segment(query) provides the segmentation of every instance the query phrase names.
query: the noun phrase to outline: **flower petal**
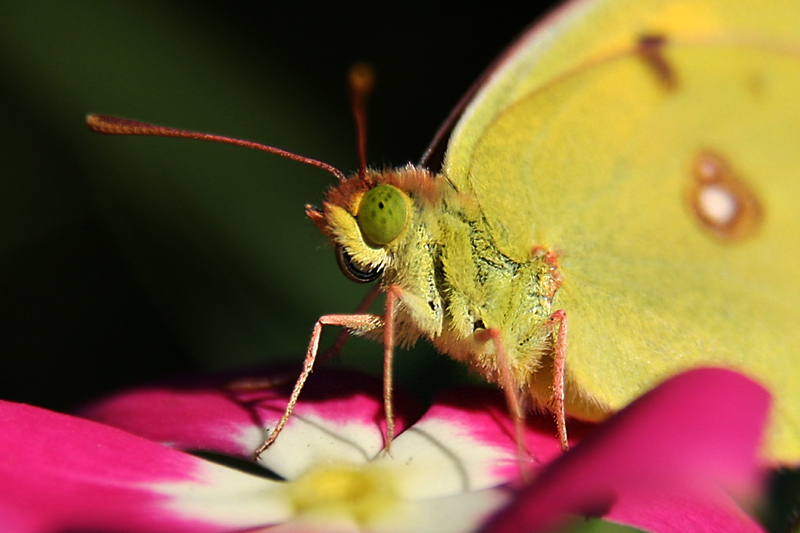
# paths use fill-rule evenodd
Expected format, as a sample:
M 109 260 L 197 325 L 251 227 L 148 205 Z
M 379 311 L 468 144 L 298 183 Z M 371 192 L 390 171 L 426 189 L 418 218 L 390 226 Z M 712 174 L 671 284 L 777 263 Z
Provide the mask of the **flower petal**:
M 439 398 L 422 418 L 397 438 L 392 445 L 391 456 L 380 460 L 391 461 L 394 467 L 402 470 L 402 485 L 397 488 L 406 498 L 418 500 L 443 497 L 505 485 L 520 479 L 521 468 L 514 423 L 509 415 L 502 393 L 496 390 L 479 388 L 464 388 L 451 391 Z M 524 466 L 532 469 L 561 455 L 561 448 L 552 418 L 549 414 L 529 415 L 525 435 L 527 451 L 532 463 Z M 585 428 L 582 424 L 573 435 L 578 438 Z
M 383 450 L 384 435 L 376 418 L 384 416 L 382 406 L 373 396 L 356 394 L 345 400 L 317 404 L 304 401 L 297 404 L 290 419 L 278 438 L 259 458 L 259 463 L 286 479 L 294 479 L 315 465 L 333 462 L 353 464 L 366 464 Z M 259 409 L 268 425 L 274 425 L 282 413 Z M 374 413 L 373 420 L 356 415 L 370 410 Z M 346 416 L 336 416 L 335 413 L 354 415 L 351 420 Z
M 437 401 L 422 418 L 393 441 L 389 456 L 378 457 L 375 464 L 390 463 L 392 469 L 399 469 L 397 490 L 405 499 L 422 500 L 462 494 L 502 485 L 518 477 L 517 448 L 513 433 L 507 426 L 511 424 L 504 405 L 499 405 L 496 391 L 477 389 L 464 389 L 444 400 Z M 476 404 L 481 404 L 482 409 L 474 409 Z M 503 467 L 512 465 L 511 469 Z
M 446 497 L 410 502 L 408 506 L 413 508 L 403 514 L 403 530 L 418 533 L 456 533 L 474 531 L 487 520 L 495 510 L 501 508 L 511 500 L 513 495 L 510 490 L 492 489 Z M 398 527 L 387 524 L 376 524 L 376 531 L 397 531 Z
M 20 404 L 0 401 L 0 451 L 5 459 L 0 464 L 0 520 L 4 532 L 27 533 L 58 531 L 169 532 L 201 532 L 228 531 L 233 527 L 251 527 L 271 524 L 286 518 L 289 512 L 279 499 L 265 497 L 256 501 L 252 495 L 265 494 L 280 489 L 278 483 L 232 470 L 100 424 Z M 252 496 L 243 500 L 242 494 Z
M 227 378 L 223 381 L 141 388 L 119 394 L 81 410 L 80 415 L 180 449 L 212 451 L 248 459 L 283 415 L 298 371 L 273 370 L 261 377 Z M 382 449 L 384 420 L 381 382 L 373 377 L 357 372 L 328 369 L 320 369 L 309 379 L 289 421 L 278 439 L 261 457 L 262 464 L 284 478 L 291 479 L 320 461 L 335 460 L 362 463 L 372 459 Z M 414 403 L 396 393 L 396 427 L 398 432 L 403 430 L 407 421 L 416 415 Z
M 722 369 L 702 369 L 685 373 L 668 381 L 635 402 L 599 428 L 568 453 L 545 468 L 533 484 L 526 488 L 515 502 L 496 517 L 488 531 L 546 531 L 563 519 L 568 513 L 598 516 L 657 532 L 688 531 L 760 531 L 758 525 L 737 506 L 727 491 L 739 494 L 751 492 L 761 479 L 756 455 L 769 404 L 769 395 L 761 386 L 738 374 Z
M 255 422 L 252 412 L 242 403 L 237 402 L 220 388 L 187 388 L 147 387 L 117 394 L 84 409 L 79 414 L 83 417 L 116 427 L 137 435 L 182 449 L 212 451 L 239 457 L 250 457 L 257 446 L 263 441 L 264 432 Z

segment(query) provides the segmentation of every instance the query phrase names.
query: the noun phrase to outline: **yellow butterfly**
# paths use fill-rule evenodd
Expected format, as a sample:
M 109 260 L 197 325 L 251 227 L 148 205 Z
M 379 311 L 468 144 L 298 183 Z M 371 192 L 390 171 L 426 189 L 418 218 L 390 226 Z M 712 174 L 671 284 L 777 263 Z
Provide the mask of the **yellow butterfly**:
M 380 172 L 365 169 L 348 178 L 323 163 L 254 143 L 97 116 L 88 117 L 90 126 L 101 132 L 189 137 L 248 145 L 320 166 L 339 177 L 320 209 L 307 207 L 308 215 L 334 243 L 342 270 L 357 282 L 378 279 L 386 296 L 386 314 L 329 315 L 319 319 L 289 407 L 265 446 L 277 438 L 313 366 L 323 325 L 339 325 L 359 334 L 381 335 L 385 346 L 385 389 L 388 442 L 392 439 L 391 365 L 394 346 L 425 337 L 444 353 L 463 362 L 503 388 L 512 414 L 520 421 L 530 404 L 549 406 L 555 413 L 563 446 L 567 445 L 566 416 L 600 421 L 662 380 L 689 367 L 714 365 L 732 368 L 756 378 L 771 390 L 775 403 L 764 454 L 780 463 L 800 463 L 800 193 L 800 3 L 790 0 L 724 2 L 720 0 L 587 0 L 570 2 L 527 31 L 491 68 L 440 133 L 421 165 Z

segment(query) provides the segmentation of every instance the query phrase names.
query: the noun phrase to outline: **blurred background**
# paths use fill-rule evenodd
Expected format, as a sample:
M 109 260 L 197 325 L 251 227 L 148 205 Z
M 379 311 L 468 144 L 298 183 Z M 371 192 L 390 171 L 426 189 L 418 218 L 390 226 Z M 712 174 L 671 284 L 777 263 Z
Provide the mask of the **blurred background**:
M 173 139 L 99 136 L 84 129 L 84 115 L 93 112 L 260 141 L 328 162 L 347 172 L 357 167 L 355 132 L 346 93 L 346 72 L 356 61 L 368 61 L 377 71 L 378 83 L 369 108 L 368 159 L 377 168 L 417 161 L 451 108 L 494 57 L 543 11 L 544 3 L 488 5 L 479 3 L 383 2 L 137 1 L 0 1 L 0 313 L 0 397 L 64 411 L 116 389 L 173 375 L 302 360 L 313 324 L 321 314 L 352 312 L 370 288 L 349 282 L 339 271 L 329 245 L 303 214 L 305 203 L 318 204 L 332 177 L 317 169 L 241 148 Z M 422 344 L 415 351 L 398 353 L 395 366 L 399 385 L 427 395 L 441 384 L 468 379 L 466 370 Z M 381 346 L 363 341 L 350 343 L 335 364 L 381 373 Z M 785 474 L 776 485 L 789 506 L 800 484 L 797 475 Z M 330 345 L 336 331 L 323 336 L 323 346 Z
M 537 16 L 542 6 L 511 6 L 488 13 L 486 6 L 461 4 L 457 11 L 425 2 L 388 3 L 141 1 L 5 1 L 0 2 L 0 108 L 3 140 L 0 144 L 0 325 L 0 397 L 64 411 L 114 389 L 173 374 L 302 359 L 313 324 L 321 314 L 352 312 L 369 289 L 341 276 L 327 241 L 304 216 L 305 203 L 319 204 L 332 176 L 301 164 L 241 148 L 174 139 L 102 136 L 85 130 L 84 115 L 94 112 L 259 141 L 324 160 L 348 172 L 357 167 L 355 133 L 346 92 L 346 72 L 356 61 L 367 61 L 377 70 L 378 84 L 369 108 L 368 158 L 377 167 L 417 161 L 451 108 L 494 57 Z M 424 346 L 396 359 L 399 383 L 424 388 L 465 371 Z M 350 344 L 336 363 L 381 372 L 381 346 L 363 341 Z

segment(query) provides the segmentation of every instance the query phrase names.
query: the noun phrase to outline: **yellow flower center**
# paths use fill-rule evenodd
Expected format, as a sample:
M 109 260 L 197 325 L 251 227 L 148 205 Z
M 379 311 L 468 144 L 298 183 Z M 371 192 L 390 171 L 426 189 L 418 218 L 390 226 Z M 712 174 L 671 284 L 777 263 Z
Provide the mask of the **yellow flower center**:
M 298 514 L 307 515 L 348 516 L 358 523 L 362 524 L 371 522 L 377 515 L 384 515 L 398 503 L 398 498 L 392 487 L 390 473 L 373 465 L 332 464 L 316 466 L 290 483 L 290 498 Z

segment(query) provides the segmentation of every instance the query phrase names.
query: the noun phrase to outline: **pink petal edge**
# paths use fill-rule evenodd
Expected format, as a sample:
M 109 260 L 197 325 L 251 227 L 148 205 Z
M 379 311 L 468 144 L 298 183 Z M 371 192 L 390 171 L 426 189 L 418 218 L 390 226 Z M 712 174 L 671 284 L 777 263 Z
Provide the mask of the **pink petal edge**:
M 297 374 L 296 370 L 287 371 L 282 369 L 264 375 L 265 379 L 276 382 L 275 386 L 248 387 L 260 380 L 261 376 L 191 385 L 178 384 L 143 387 L 125 391 L 95 403 L 80 411 L 80 415 L 158 442 L 167 443 L 181 449 L 212 451 L 242 458 L 249 458 L 283 413 Z M 368 375 L 349 371 L 320 369 L 311 376 L 294 411 L 295 416 L 311 416 L 341 425 L 359 423 L 380 428 L 384 426 L 380 381 Z M 398 432 L 404 429 L 407 421 L 417 415 L 412 402 L 405 399 L 396 402 Z
M 204 483 L 199 475 L 206 463 L 202 460 L 104 425 L 26 405 L 0 401 L 0 445 L 4 458 L 0 465 L 0 521 L 4 532 L 15 533 L 54 531 L 208 532 L 225 530 L 222 526 L 183 517 L 167 509 L 171 499 L 152 487 L 160 483 Z
M 439 396 L 427 412 L 413 427 L 422 430 L 438 422 L 459 432 L 458 440 L 469 439 L 478 450 L 494 449 L 495 459 L 484 465 L 483 476 L 494 480 L 491 485 L 514 482 L 520 478 L 520 472 L 515 425 L 509 414 L 502 392 L 495 389 L 473 388 L 461 388 L 450 390 Z M 533 413 L 526 418 L 525 445 L 531 457 L 531 468 L 537 469 L 561 456 L 562 452 L 553 418 L 549 413 Z M 577 422 L 571 428 L 570 440 L 576 442 L 595 425 Z
M 536 532 L 549 530 L 571 515 L 597 516 L 654 532 L 753 532 L 762 530 L 736 503 L 730 494 L 741 496 L 752 495 L 763 479 L 757 455 L 770 401 L 768 392 L 758 384 L 734 372 L 720 369 L 698 369 L 680 375 L 667 381 L 623 410 L 559 459 L 547 466 L 510 506 L 499 513 L 485 530 L 490 533 L 514 531 Z

